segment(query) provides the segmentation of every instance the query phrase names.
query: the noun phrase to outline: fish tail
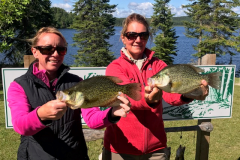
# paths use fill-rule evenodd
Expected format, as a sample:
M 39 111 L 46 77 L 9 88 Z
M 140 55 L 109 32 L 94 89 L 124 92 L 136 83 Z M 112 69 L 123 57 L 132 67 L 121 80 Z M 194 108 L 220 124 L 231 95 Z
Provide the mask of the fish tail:
M 220 75 L 221 77 L 222 73 L 220 72 L 214 72 L 209 74 L 208 73 L 208 77 L 209 79 L 208 84 L 212 87 L 216 89 L 220 89 L 221 85 Z
M 127 90 L 125 94 L 129 96 L 131 98 L 137 101 L 139 101 L 141 98 L 141 84 L 139 83 L 131 83 L 126 85 L 126 90 Z

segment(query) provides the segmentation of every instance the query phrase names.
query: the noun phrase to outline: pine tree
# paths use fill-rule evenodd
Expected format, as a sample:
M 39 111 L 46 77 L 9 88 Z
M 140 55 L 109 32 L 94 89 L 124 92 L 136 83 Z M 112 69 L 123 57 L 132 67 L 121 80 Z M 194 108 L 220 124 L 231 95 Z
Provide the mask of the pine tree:
M 237 39 L 240 37 L 236 34 L 239 27 L 239 21 L 238 14 L 233 11 L 233 8 L 240 5 L 239 0 L 228 0 L 230 1 L 222 0 L 196 0 L 194 1 L 190 0 L 192 3 L 182 7 L 187 8 L 186 14 L 192 18 L 192 23 L 188 22 L 185 22 L 186 31 L 186 36 L 193 38 L 197 38 L 199 41 L 199 43 L 193 47 L 198 52 L 192 55 L 200 58 L 206 54 L 215 54 L 218 56 L 223 55 L 227 53 L 231 55 L 235 55 L 234 50 L 239 50 L 239 42 Z
M 177 54 L 176 45 L 178 36 L 176 36 L 176 32 L 174 28 L 173 29 L 173 24 L 172 17 L 174 16 L 171 12 L 170 7 L 169 9 L 168 4 L 170 0 L 155 0 L 156 3 L 153 6 L 154 11 L 151 24 L 154 35 L 158 34 L 154 39 L 155 46 L 151 49 L 155 51 L 154 57 L 155 56 L 162 60 L 166 63 L 168 64 L 172 64 L 174 59 L 173 55 L 176 56 Z
M 99 67 L 106 66 L 114 59 L 113 52 L 110 52 L 110 48 L 111 46 L 107 40 L 116 33 L 114 28 L 115 20 L 111 13 L 114 12 L 116 5 L 108 5 L 109 0 L 80 0 L 75 3 L 73 10 L 75 14 L 73 23 L 72 27 L 79 32 L 74 35 L 73 39 L 75 43 L 75 46 L 79 47 L 77 55 L 74 55 L 75 58 L 75 62 L 74 66 L 86 66 Z
M 69 28 L 72 23 L 73 23 L 72 14 L 71 12 L 69 13 L 63 9 L 61 8 L 56 7 L 52 7 L 51 10 L 53 14 L 53 20 L 54 18 L 53 22 L 54 22 L 53 26 L 57 28 Z

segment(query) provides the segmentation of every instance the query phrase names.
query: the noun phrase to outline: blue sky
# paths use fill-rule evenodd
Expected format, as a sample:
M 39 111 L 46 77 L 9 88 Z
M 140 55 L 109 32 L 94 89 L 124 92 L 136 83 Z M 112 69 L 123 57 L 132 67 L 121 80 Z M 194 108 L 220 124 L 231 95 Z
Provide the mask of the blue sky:
M 152 3 L 156 3 L 155 2 L 154 0 L 110 0 L 109 4 L 117 4 L 116 11 L 113 13 L 114 17 L 123 18 L 127 17 L 129 14 L 134 13 L 138 13 L 143 15 L 148 18 L 149 18 L 152 16 L 153 12 L 153 7 Z M 170 0 L 169 5 L 173 14 L 175 14 L 175 16 L 185 16 L 184 10 L 183 10 L 181 6 L 185 4 L 189 4 L 191 2 L 187 0 Z M 62 8 L 69 12 L 69 10 L 70 12 L 73 8 L 74 3 L 78 0 L 51 0 L 52 4 L 53 7 L 57 7 Z M 240 13 L 240 8 L 235 8 L 234 11 L 238 13 Z
M 110 0 L 109 4 L 115 4 L 117 5 L 116 10 L 117 11 L 113 13 L 114 16 L 119 18 L 126 17 L 130 14 L 135 12 L 143 15 L 149 18 L 150 17 L 152 16 L 153 12 L 153 8 L 152 3 L 156 3 L 155 2 L 154 0 Z M 175 14 L 175 16 L 184 16 L 185 14 L 182 8 L 181 7 L 182 4 L 187 4 L 190 2 L 186 0 L 171 0 L 169 4 L 169 5 L 171 8 L 173 14 Z M 69 10 L 73 9 L 74 2 L 78 1 L 76 0 L 51 0 L 52 4 L 52 6 L 62 8 L 66 10 L 67 11 L 71 11 Z

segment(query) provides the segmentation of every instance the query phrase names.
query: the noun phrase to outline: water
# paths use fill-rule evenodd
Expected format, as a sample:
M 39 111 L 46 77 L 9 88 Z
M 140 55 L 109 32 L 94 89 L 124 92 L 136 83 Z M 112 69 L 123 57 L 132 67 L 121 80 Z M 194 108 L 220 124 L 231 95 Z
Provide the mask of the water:
M 176 35 L 180 37 L 178 38 L 177 43 L 177 56 L 174 56 L 174 64 L 181 64 L 185 63 L 196 62 L 197 58 L 191 55 L 197 52 L 193 49 L 192 45 L 196 45 L 198 43 L 197 39 L 189 38 L 185 36 L 185 28 L 181 26 L 177 26 L 179 27 L 175 27 L 176 31 Z M 70 45 L 74 43 L 72 39 L 73 35 L 77 32 L 73 29 L 60 29 L 61 33 L 63 34 L 67 41 L 69 45 L 68 46 L 68 52 L 66 56 L 65 57 L 64 63 L 68 65 L 70 65 L 74 63 L 74 58 L 70 55 L 73 55 L 77 53 L 78 48 Z M 123 44 L 120 38 L 120 32 L 122 28 L 123 27 L 115 27 L 115 35 L 112 36 L 109 41 L 113 46 L 110 49 L 114 54 L 117 59 L 120 55 L 120 50 L 123 46 Z M 239 66 L 240 58 L 240 54 L 238 53 L 234 56 L 232 56 L 232 63 L 231 61 L 231 57 L 230 55 L 226 55 L 219 57 L 216 58 L 216 63 L 219 64 L 223 64 L 227 65 L 231 63 L 231 64 L 236 65 L 236 71 L 240 71 L 240 64 Z M 154 46 L 153 42 L 148 41 L 147 46 L 147 48 L 150 48 Z M 240 76 L 238 73 L 236 76 Z
M 189 63 L 193 61 L 196 62 L 197 58 L 192 56 L 192 54 L 196 53 L 192 46 L 198 44 L 197 39 L 189 38 L 184 35 L 185 31 L 185 28 L 181 26 L 177 26 L 179 27 L 175 27 L 177 36 L 179 36 L 178 40 L 177 41 L 177 56 L 174 56 L 174 64 L 178 64 Z M 66 57 L 65 55 L 64 63 L 68 65 L 72 65 L 74 63 L 74 59 L 72 55 L 77 54 L 78 47 L 73 47 L 72 44 L 74 43 L 72 38 L 76 32 L 76 30 L 72 29 L 60 29 L 60 31 L 66 39 L 68 43 L 68 51 Z M 113 46 L 110 49 L 114 54 L 117 59 L 120 55 L 120 50 L 123 46 L 123 44 L 121 40 L 120 39 L 120 32 L 122 28 L 123 27 L 115 27 L 115 35 L 112 36 L 109 41 Z M 216 62 L 218 64 L 230 64 L 231 58 L 231 56 L 227 55 L 223 55 L 225 56 L 217 57 Z M 238 52 L 236 56 L 232 56 L 232 64 L 237 66 L 236 67 L 236 71 L 240 71 L 240 63 L 239 65 L 240 59 L 240 55 Z M 154 46 L 153 42 L 148 41 L 147 46 L 147 48 L 150 48 Z M 0 54 L 0 58 L 2 62 L 2 54 Z M 239 77 L 240 75 L 238 74 L 235 76 Z

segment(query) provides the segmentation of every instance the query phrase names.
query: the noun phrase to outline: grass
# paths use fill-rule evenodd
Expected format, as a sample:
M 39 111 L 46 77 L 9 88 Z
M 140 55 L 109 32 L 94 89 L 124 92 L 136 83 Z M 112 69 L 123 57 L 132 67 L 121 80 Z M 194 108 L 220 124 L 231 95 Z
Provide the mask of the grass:
M 240 160 L 240 138 L 239 134 L 240 130 L 239 124 L 240 124 L 240 87 L 239 85 L 235 85 L 234 91 L 233 110 L 232 118 L 222 119 L 214 119 L 211 121 L 214 128 L 210 135 L 210 139 L 209 160 Z M 5 115 L 4 110 L 3 93 L 1 89 L 0 94 L 0 160 L 16 160 L 17 150 L 20 143 L 20 136 L 11 129 L 5 129 Z M 167 133 L 168 142 L 168 146 L 172 148 L 171 160 L 175 159 L 176 151 L 180 144 L 186 146 L 185 155 L 186 160 L 195 160 L 196 140 L 197 134 L 194 130 L 189 132 L 179 132 Z M 91 160 L 98 160 L 98 157 L 101 152 L 102 148 L 102 140 L 98 140 L 96 141 L 88 142 L 87 145 L 89 150 L 88 153 Z M 189 126 L 197 124 L 197 120 L 186 120 L 182 121 L 165 121 L 165 127 Z M 238 82 L 239 78 L 235 81 Z M 182 138 L 179 137 L 182 136 Z

